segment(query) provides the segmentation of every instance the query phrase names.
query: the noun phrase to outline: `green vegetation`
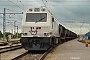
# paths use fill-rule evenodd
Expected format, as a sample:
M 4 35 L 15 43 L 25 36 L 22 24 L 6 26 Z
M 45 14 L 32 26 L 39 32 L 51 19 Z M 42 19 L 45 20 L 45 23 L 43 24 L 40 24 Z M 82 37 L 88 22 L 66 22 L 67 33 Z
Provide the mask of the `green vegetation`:
M 0 38 L 4 37 L 3 36 L 2 32 L 0 30 Z
M 20 33 L 16 33 L 15 35 L 13 35 L 13 38 L 17 38 L 17 37 L 20 38 L 21 37 L 21 34 Z M 17 34 L 19 34 L 17 35 Z
M 12 35 L 13 35 L 13 34 L 9 32 L 5 32 L 5 36 Z
M 5 36 L 8 37 L 6 36 L 11 35 L 11 38 L 18 38 L 16 37 L 20 38 L 21 36 L 21 34 L 19 33 L 13 34 L 9 32 L 5 32 Z M 0 38 L 3 38 L 3 35 L 1 31 L 0 32 Z M 17 34 L 18 34 L 18 35 L 17 36 Z

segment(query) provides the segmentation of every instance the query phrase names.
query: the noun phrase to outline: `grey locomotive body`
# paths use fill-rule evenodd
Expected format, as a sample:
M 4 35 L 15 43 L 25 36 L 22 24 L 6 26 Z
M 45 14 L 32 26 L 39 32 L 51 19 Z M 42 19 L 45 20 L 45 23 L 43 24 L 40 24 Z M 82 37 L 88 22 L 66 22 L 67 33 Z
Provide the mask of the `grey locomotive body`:
M 57 22 L 53 16 L 47 9 L 43 8 L 31 8 L 33 9 L 29 9 L 23 14 L 22 25 L 22 36 L 20 40 L 22 44 L 23 47 L 27 50 L 46 50 L 52 46 L 55 46 L 53 45 L 57 44 L 67 41 L 71 39 L 76 38 L 76 34 L 73 32 L 72 32 L 61 25 Z

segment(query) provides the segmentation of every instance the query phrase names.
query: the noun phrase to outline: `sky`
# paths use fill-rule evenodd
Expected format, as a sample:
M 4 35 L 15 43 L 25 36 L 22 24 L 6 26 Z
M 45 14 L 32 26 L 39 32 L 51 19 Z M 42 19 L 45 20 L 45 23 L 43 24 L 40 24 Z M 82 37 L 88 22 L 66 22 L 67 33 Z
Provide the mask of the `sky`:
M 54 16 L 59 22 L 61 24 L 67 28 L 68 29 L 78 34 L 84 34 L 88 32 L 89 30 L 90 32 L 90 0 L 0 0 L 0 13 L 3 13 L 4 11 L 4 7 L 6 10 L 5 9 L 6 13 L 20 13 L 24 12 L 29 8 L 46 7 Z M 19 26 L 19 32 L 21 32 L 21 26 L 22 14 L 6 14 L 6 31 L 12 32 L 12 29 L 14 29 L 14 21 L 16 21 L 16 26 Z M 0 29 L 2 32 L 3 28 L 3 14 L 0 14 Z

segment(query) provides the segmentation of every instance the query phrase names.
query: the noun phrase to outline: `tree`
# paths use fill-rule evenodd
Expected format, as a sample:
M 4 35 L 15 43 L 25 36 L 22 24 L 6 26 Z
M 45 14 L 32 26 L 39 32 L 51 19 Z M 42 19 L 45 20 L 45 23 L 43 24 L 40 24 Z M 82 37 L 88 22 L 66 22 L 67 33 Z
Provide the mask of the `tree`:
M 21 34 L 20 33 L 16 33 L 14 36 L 16 39 L 16 37 L 20 38 L 21 36 Z M 18 36 L 17 37 L 17 35 L 18 35 Z
M 3 36 L 2 32 L 0 30 L 0 38 L 4 37 Z
M 19 33 L 18 32 L 18 37 L 21 38 L 21 34 Z
M 5 36 L 8 37 L 6 36 L 11 35 L 11 39 L 13 36 L 13 34 L 9 32 L 5 32 Z
M 9 32 L 5 32 L 5 36 L 11 35 L 13 34 Z

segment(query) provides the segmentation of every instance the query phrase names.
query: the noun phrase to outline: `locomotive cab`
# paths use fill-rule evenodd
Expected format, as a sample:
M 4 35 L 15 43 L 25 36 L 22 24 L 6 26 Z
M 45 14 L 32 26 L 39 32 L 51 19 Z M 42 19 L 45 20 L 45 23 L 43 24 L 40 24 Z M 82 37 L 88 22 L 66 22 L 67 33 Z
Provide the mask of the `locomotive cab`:
M 22 33 L 21 42 L 23 47 L 27 50 L 46 50 L 50 47 L 51 43 L 50 38 L 51 40 L 51 36 L 53 36 L 53 31 L 54 25 L 53 21 L 54 23 L 54 18 L 52 18 L 52 15 L 47 9 L 43 8 L 32 8 L 34 9 L 29 9 L 23 14 L 22 25 Z

